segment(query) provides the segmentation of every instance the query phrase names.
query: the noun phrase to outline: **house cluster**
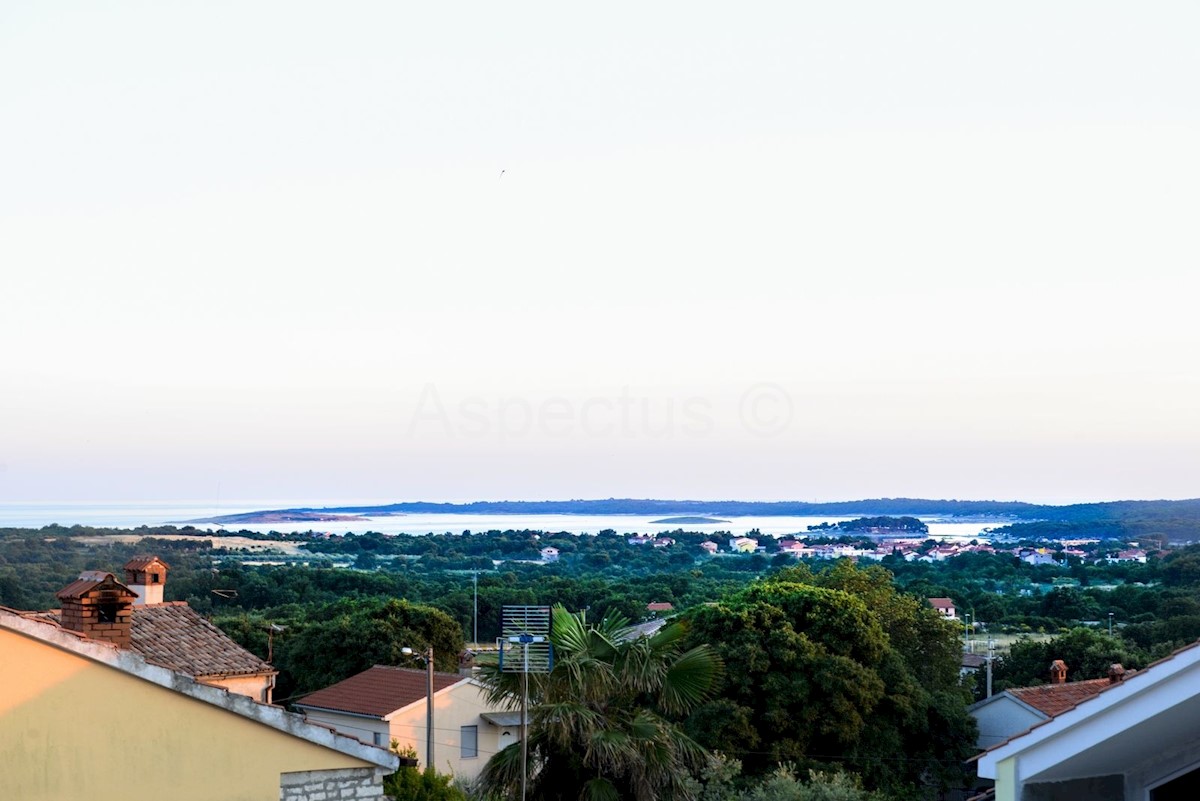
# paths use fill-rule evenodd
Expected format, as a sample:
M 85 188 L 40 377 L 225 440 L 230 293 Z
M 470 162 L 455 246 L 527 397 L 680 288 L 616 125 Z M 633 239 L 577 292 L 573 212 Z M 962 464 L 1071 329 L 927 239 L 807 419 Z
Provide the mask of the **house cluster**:
M 829 559 L 880 560 L 889 556 L 898 556 L 910 562 L 940 563 L 968 553 L 1008 553 L 1030 565 L 1058 564 L 1060 558 L 1073 557 L 1101 562 L 1129 562 L 1146 563 L 1148 556 L 1147 552 L 1136 547 L 1115 552 L 1092 554 L 1073 546 L 1067 546 L 1060 549 L 1023 547 L 1004 548 L 985 543 L 942 542 L 929 549 L 927 540 L 911 539 L 890 539 L 873 547 L 844 543 L 812 544 L 791 538 L 778 540 L 779 551 L 804 559 Z M 730 550 L 743 550 L 734 546 L 734 540 L 730 540 Z
M 148 555 L 126 563 L 122 582 L 106 571 L 86 571 L 57 593 L 60 609 L 31 612 L 0 608 L 0 765 L 0 798 L 53 799 L 89 797 L 129 787 L 133 776 L 141 787 L 167 788 L 172 799 L 239 798 L 266 801 L 313 801 L 336 798 L 383 798 L 382 778 L 400 765 L 398 757 L 386 749 L 311 722 L 270 703 L 276 670 L 239 646 L 183 602 L 162 601 L 168 564 Z
M 635 535 L 627 539 L 628 544 L 638 546 L 643 546 L 647 545 L 657 548 L 663 548 L 675 545 L 675 540 L 669 537 L 641 535 Z

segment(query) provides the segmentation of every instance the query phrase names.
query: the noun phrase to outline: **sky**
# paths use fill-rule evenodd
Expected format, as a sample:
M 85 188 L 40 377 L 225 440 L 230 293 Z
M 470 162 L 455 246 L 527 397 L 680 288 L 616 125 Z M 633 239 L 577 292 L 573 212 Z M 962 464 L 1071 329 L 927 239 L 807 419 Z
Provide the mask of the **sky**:
M 642 497 L 828 500 L 890 496 L 1068 501 L 1200 496 L 1200 324 L 1200 193 L 1200 6 L 1192 2 L 952 2 L 570 3 L 8 2 L 0 15 L 0 503 L 180 499 L 442 500 Z

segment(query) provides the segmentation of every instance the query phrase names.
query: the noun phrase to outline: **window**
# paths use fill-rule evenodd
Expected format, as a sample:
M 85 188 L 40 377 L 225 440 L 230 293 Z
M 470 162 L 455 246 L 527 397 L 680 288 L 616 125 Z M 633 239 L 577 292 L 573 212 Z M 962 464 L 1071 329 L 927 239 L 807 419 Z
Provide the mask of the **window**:
M 97 605 L 97 623 L 117 623 L 117 614 L 120 608 L 120 604 L 113 602 L 102 602 Z
M 466 759 L 478 757 L 478 725 L 470 725 L 460 727 L 460 758 Z
M 384 747 L 388 744 L 384 741 L 386 740 L 386 736 L 384 733 L 376 732 L 373 734 L 374 740 L 374 745 Z
M 159 573 L 151 573 L 150 575 L 151 583 L 159 583 L 160 579 Z

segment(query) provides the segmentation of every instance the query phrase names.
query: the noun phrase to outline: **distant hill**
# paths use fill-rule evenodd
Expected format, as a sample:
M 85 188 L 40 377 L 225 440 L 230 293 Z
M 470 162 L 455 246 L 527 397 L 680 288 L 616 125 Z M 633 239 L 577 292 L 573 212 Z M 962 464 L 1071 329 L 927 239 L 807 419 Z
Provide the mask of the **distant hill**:
M 743 516 L 920 517 L 953 517 L 1012 522 L 1004 531 L 1015 536 L 1050 535 L 1054 531 L 1068 532 L 1073 536 L 1088 536 L 1096 530 L 1144 536 L 1159 536 L 1172 541 L 1200 541 L 1200 499 L 1181 500 L 1125 501 L 1054 506 L 1011 501 L 978 501 L 890 498 L 818 503 L 797 501 L 712 501 L 609 498 L 605 499 L 554 501 L 480 501 L 465 503 L 400 502 L 375 506 L 309 507 L 261 511 L 185 522 L 192 523 L 238 523 L 341 519 L 337 515 L 382 516 L 403 514 L 618 515 L 648 515 L 656 518 L 690 516 L 721 518 Z

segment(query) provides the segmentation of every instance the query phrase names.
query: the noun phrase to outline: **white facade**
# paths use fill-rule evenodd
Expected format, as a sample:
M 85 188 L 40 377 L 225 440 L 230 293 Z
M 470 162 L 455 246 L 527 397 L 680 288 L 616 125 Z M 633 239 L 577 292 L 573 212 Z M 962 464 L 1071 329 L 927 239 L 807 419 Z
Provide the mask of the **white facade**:
M 983 750 L 993 747 L 1047 719 L 1048 715 L 1007 693 L 1003 692 L 970 706 L 969 712 L 978 724 L 977 747 Z

